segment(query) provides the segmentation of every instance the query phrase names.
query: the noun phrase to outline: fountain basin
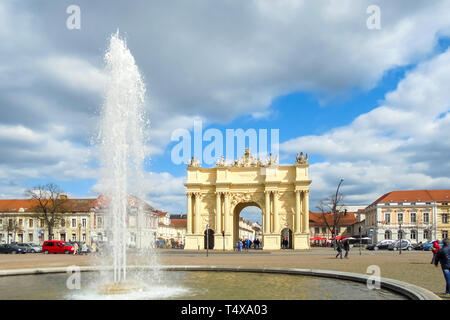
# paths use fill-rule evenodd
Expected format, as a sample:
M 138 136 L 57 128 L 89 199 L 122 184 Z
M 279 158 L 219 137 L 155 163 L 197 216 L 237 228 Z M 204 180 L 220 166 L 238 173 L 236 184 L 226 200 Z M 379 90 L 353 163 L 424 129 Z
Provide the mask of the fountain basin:
M 211 299 L 215 300 L 236 299 L 372 299 L 395 299 L 440 300 L 438 296 L 427 290 L 404 282 L 385 278 L 381 278 L 381 290 L 369 290 L 365 284 L 369 276 L 351 273 L 321 270 L 285 268 L 247 268 L 220 266 L 165 266 L 158 269 L 165 272 L 163 285 L 157 284 L 150 285 L 141 290 L 137 287 L 133 290 L 124 292 L 119 290 L 117 295 L 107 293 L 95 288 L 96 293 L 92 296 L 92 290 L 67 290 L 64 285 L 68 275 L 65 268 L 28 269 L 16 270 L 0 270 L 0 276 L 15 276 L 11 278 L 0 278 L 0 289 L 9 285 L 8 290 L 1 290 L 0 299 L 123 299 Z M 47 288 L 43 284 L 50 282 L 61 284 L 55 290 L 56 297 L 45 297 L 37 293 Z M 89 266 L 91 267 L 80 267 L 81 271 L 92 273 L 113 269 L 106 267 Z M 129 266 L 128 270 L 150 271 L 154 269 L 144 266 Z M 28 289 L 22 291 L 17 284 L 28 283 Z M 20 292 L 11 292 L 9 281 L 15 284 L 14 291 Z M 42 276 L 56 276 L 51 279 L 46 279 Z M 34 291 L 37 292 L 30 296 L 26 294 Z M 20 279 L 19 275 L 29 277 Z M 44 274 L 37 278 L 35 274 Z

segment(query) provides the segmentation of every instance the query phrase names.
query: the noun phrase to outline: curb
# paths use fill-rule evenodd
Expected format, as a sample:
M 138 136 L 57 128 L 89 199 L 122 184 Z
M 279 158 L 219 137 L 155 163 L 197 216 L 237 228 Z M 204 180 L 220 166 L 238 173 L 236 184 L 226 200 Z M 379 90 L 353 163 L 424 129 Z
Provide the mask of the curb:
M 331 278 L 362 283 L 367 283 L 371 276 L 361 274 L 346 272 L 324 270 L 312 269 L 284 268 L 267 267 L 259 268 L 221 266 L 205 266 L 169 265 L 156 268 L 163 271 L 192 271 L 237 272 L 260 273 L 284 274 L 310 276 L 317 277 Z M 402 281 L 386 278 L 381 278 L 381 288 L 389 290 L 413 300 L 443 300 L 438 296 L 429 290 Z M 6 276 L 29 275 L 49 274 L 58 273 L 67 273 L 68 267 L 57 267 L 55 268 L 23 269 L 5 270 L 0 270 L 0 277 Z M 90 272 L 108 270 L 113 270 L 112 266 L 82 266 L 78 269 L 83 272 Z M 150 270 L 157 269 L 149 266 L 141 266 L 128 266 L 127 268 L 131 270 L 141 269 L 142 270 Z

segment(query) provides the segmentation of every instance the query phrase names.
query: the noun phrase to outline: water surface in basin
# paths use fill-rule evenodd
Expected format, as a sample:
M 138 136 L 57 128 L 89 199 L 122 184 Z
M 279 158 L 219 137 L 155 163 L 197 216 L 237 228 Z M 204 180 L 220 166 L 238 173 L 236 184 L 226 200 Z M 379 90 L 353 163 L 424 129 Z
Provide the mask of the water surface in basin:
M 348 281 L 316 277 L 292 275 L 236 272 L 200 272 L 196 271 L 184 272 L 169 271 L 164 273 L 163 277 L 164 281 L 145 279 L 131 276 L 131 284 L 140 283 L 139 289 L 125 293 L 113 294 L 105 294 L 101 288 L 102 284 L 98 282 L 99 277 L 98 273 L 88 272 L 81 274 L 81 289 L 75 289 L 69 290 L 66 285 L 69 274 L 51 274 L 16 276 L 4 277 L 0 278 L 0 299 L 44 299 L 149 299 L 226 300 L 269 300 L 273 299 L 306 300 L 314 299 L 323 300 L 392 300 L 405 299 L 405 297 L 386 290 L 369 290 L 365 284 Z

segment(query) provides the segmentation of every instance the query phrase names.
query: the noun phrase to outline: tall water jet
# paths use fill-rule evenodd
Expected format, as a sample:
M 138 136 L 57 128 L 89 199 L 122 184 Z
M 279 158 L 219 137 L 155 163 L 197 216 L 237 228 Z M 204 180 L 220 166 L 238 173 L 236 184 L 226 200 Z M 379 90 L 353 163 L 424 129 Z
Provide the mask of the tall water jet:
M 104 57 L 106 63 L 107 83 L 105 101 L 101 111 L 100 134 L 100 157 L 102 168 L 102 174 L 99 184 L 101 190 L 108 202 L 107 223 L 110 229 L 107 237 L 112 256 L 114 273 L 113 278 L 114 283 L 119 283 L 125 281 L 127 276 L 126 272 L 127 260 L 126 250 L 127 246 L 127 218 L 128 196 L 131 191 L 137 196 L 143 196 L 139 190 L 143 175 L 143 164 L 146 154 L 144 134 L 145 122 L 144 112 L 145 86 L 141 75 L 133 57 L 124 40 L 119 37 L 118 31 L 110 37 L 109 47 Z

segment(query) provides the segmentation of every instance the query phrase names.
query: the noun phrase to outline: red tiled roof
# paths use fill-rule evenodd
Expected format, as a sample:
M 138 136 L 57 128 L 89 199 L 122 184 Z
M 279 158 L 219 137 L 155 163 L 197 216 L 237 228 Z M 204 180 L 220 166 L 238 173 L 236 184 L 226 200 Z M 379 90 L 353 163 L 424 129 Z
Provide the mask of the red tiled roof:
M 187 225 L 187 219 L 174 219 L 172 220 L 171 221 L 171 226 L 178 227 L 186 227 Z
M 64 200 L 63 205 L 66 211 L 71 212 L 89 212 L 92 208 L 96 207 L 103 208 L 108 206 L 110 201 L 106 196 L 101 195 L 97 198 L 83 199 L 69 198 Z M 24 212 L 32 212 L 34 208 L 38 205 L 38 200 L 30 199 L 0 199 L 0 212 L 19 212 L 20 209 L 23 208 Z M 141 200 L 138 198 L 130 195 L 128 198 L 128 204 L 131 206 L 136 206 Z M 144 201 L 142 201 L 146 210 L 154 211 L 154 209 Z
M 19 212 L 20 209 L 22 209 L 26 212 L 33 212 L 38 205 L 38 201 L 33 199 L 0 199 L 0 212 Z M 74 212 L 89 212 L 95 205 L 96 199 L 66 199 L 63 204 L 67 211 Z
M 370 205 L 373 205 L 378 203 L 403 202 L 432 202 L 434 201 L 439 202 L 446 201 L 450 201 L 450 190 L 415 190 L 393 191 L 385 194 L 376 200 Z
M 326 220 L 328 224 L 328 225 L 332 225 L 334 222 L 334 218 L 332 214 L 328 213 L 322 213 L 310 212 L 309 217 L 309 221 L 311 225 L 326 225 L 324 218 L 324 216 Z M 353 224 L 358 221 L 358 220 L 353 212 L 347 212 L 347 214 L 341 213 L 341 216 L 339 220 L 339 225 L 344 226 L 352 225 Z

